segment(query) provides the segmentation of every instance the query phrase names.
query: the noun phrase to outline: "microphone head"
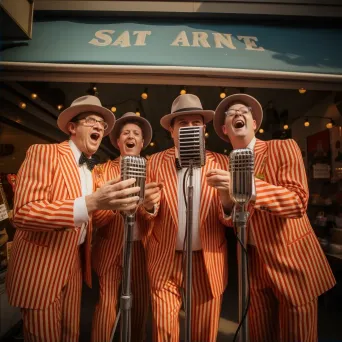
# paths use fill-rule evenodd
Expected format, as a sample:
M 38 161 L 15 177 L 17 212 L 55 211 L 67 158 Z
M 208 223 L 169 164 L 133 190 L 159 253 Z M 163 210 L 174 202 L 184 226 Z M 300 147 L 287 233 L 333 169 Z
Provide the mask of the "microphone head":
M 138 156 L 122 156 L 121 159 L 121 180 L 126 180 L 131 178 L 135 178 L 136 182 L 129 187 L 140 186 L 140 191 L 138 194 L 139 198 L 139 203 L 140 205 L 143 201 L 145 193 L 146 168 L 146 159 L 142 157 Z M 136 196 L 136 194 L 133 194 L 129 196 Z M 134 212 L 129 214 L 135 214 L 135 209 Z
M 188 168 L 190 165 L 191 160 L 193 168 L 198 168 L 204 166 L 206 161 L 205 144 L 204 130 L 203 126 L 191 126 L 189 127 L 180 127 L 179 132 L 178 147 L 180 164 L 182 168 Z
M 235 203 L 242 205 L 247 204 L 250 200 L 254 200 L 255 196 L 254 171 L 254 154 L 252 150 L 248 148 L 244 149 L 237 149 L 232 151 L 229 156 L 230 185 L 230 192 L 231 196 Z

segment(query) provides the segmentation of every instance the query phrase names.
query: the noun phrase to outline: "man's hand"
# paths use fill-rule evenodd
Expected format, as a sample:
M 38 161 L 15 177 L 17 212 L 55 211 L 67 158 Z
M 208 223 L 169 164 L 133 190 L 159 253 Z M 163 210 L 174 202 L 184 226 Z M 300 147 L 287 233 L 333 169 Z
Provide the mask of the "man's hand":
M 134 210 L 137 206 L 139 200 L 139 196 L 132 196 L 130 195 L 138 194 L 140 190 L 140 187 L 130 187 L 137 181 L 133 178 L 127 179 L 129 180 L 120 181 L 120 176 L 115 179 L 109 181 L 104 184 L 93 193 L 85 197 L 88 213 L 90 213 L 96 210 L 117 210 L 121 211 L 125 210 Z
M 146 184 L 145 189 L 145 195 L 143 204 L 146 210 L 150 212 L 153 211 L 154 205 L 158 203 L 159 203 L 161 196 L 161 191 L 163 187 L 162 183 L 151 182 L 151 183 Z
M 230 196 L 230 173 L 227 171 L 220 169 L 212 169 L 207 172 L 206 176 L 208 185 L 218 190 L 219 195 L 225 212 L 229 212 L 233 209 L 234 203 Z

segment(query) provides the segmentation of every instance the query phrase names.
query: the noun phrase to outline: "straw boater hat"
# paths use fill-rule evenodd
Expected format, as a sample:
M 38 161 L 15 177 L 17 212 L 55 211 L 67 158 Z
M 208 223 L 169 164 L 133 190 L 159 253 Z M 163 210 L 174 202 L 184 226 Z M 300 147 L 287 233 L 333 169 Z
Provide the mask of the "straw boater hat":
M 108 128 L 104 132 L 104 136 L 106 136 L 110 133 L 113 128 L 115 121 L 115 117 L 113 113 L 102 105 L 99 99 L 95 96 L 90 95 L 86 95 L 81 97 L 74 100 L 71 105 L 62 112 L 60 114 L 57 121 L 58 126 L 64 133 L 69 134 L 69 132 L 67 129 L 67 125 L 73 118 L 82 113 L 87 112 L 92 112 L 96 114 L 101 115 L 106 123 L 108 124 Z
M 214 118 L 213 123 L 214 128 L 217 134 L 221 139 L 225 141 L 230 142 L 228 136 L 223 133 L 222 128 L 225 122 L 226 112 L 231 105 L 236 102 L 240 102 L 251 108 L 251 110 L 253 117 L 256 122 L 256 127 L 255 131 L 258 131 L 262 122 L 263 116 L 263 110 L 261 104 L 253 97 L 249 95 L 240 93 L 238 94 L 234 94 L 227 97 L 220 102 L 216 109 Z
M 127 123 L 133 122 L 137 122 L 142 131 L 144 141 L 143 145 L 143 149 L 147 147 L 149 144 L 152 138 L 152 128 L 149 122 L 149 121 L 142 117 L 136 115 L 135 113 L 131 112 L 126 112 L 122 117 L 117 120 L 112 131 L 110 135 L 110 140 L 113 146 L 117 149 L 119 149 L 118 145 L 117 144 L 117 139 L 119 138 L 122 127 Z
M 195 95 L 191 94 L 183 94 L 185 95 L 180 95 L 173 101 L 171 109 L 171 113 L 166 115 L 161 118 L 160 122 L 161 126 L 167 130 L 170 130 L 170 126 L 172 119 L 178 116 L 192 114 L 190 115 L 200 114 L 203 118 L 204 124 L 211 121 L 214 115 L 214 111 L 208 110 L 203 110 L 203 108 L 199 98 Z

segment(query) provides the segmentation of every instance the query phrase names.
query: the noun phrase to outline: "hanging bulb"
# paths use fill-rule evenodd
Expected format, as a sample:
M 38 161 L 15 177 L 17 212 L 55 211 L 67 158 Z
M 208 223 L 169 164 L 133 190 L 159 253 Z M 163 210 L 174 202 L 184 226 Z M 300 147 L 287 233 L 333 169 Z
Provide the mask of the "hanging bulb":
M 224 88 L 221 88 L 220 98 L 223 99 L 226 97 L 226 93 Z
M 290 127 L 286 124 L 283 126 L 284 130 L 288 130 L 289 128 Z
M 180 91 L 180 95 L 183 95 L 187 93 L 185 86 L 183 86 Z
M 114 114 L 115 113 L 117 109 L 114 105 L 113 107 L 112 105 L 111 110 Z
M 331 118 L 330 120 L 331 121 L 326 124 L 326 128 L 330 129 L 334 126 L 334 122 Z
M 260 128 L 259 131 L 259 133 L 263 134 L 264 133 L 264 129 Z
M 302 94 L 306 93 L 306 89 L 304 88 L 299 88 L 298 90 L 300 94 Z
M 20 102 L 19 105 L 20 108 L 25 109 L 27 105 L 26 104 L 25 102 Z
M 150 142 L 150 146 L 152 147 L 156 144 L 153 142 L 154 141 Z
M 140 116 L 140 112 L 138 107 L 136 110 L 136 115 L 139 116 Z
M 63 109 L 63 105 L 61 104 L 60 103 L 57 107 L 58 110 L 62 110 Z
M 31 96 L 31 97 L 33 100 L 37 99 L 38 95 L 36 93 L 32 93 Z
M 304 126 L 307 127 L 311 126 L 310 125 L 310 123 L 307 117 L 304 123 Z
M 144 92 L 141 94 L 141 98 L 145 100 L 148 98 L 148 88 L 145 88 Z
M 207 131 L 205 134 L 206 139 L 207 138 L 209 137 L 209 133 Z

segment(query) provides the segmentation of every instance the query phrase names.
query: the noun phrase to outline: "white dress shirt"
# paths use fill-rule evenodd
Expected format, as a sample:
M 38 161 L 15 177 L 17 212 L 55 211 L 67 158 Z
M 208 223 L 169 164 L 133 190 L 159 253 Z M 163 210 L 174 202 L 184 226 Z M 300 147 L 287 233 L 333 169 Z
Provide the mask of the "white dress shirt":
M 202 249 L 199 227 L 200 221 L 200 209 L 201 187 L 201 168 L 194 168 L 193 171 L 193 209 L 192 242 L 192 250 L 195 251 Z M 178 233 L 176 243 L 176 250 L 183 251 L 186 228 L 186 208 L 183 193 L 183 182 L 184 176 L 186 169 L 182 168 L 181 170 L 177 170 L 178 184 Z M 188 175 L 185 189 L 187 195 Z M 178 157 L 178 151 L 176 147 L 176 157 Z
M 92 173 L 88 168 L 86 164 L 79 166 L 79 159 L 81 155 L 81 151 L 77 147 L 72 140 L 69 140 L 69 144 L 75 158 L 76 165 L 78 165 L 80 176 L 82 195 L 81 197 L 75 199 L 74 203 L 73 212 L 75 226 L 81 228 L 81 232 L 79 238 L 78 245 L 84 243 L 87 231 L 89 216 L 85 200 L 85 196 L 90 195 L 93 191 L 93 184 Z

